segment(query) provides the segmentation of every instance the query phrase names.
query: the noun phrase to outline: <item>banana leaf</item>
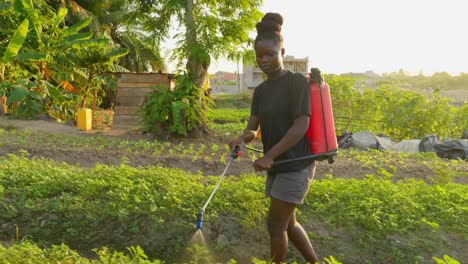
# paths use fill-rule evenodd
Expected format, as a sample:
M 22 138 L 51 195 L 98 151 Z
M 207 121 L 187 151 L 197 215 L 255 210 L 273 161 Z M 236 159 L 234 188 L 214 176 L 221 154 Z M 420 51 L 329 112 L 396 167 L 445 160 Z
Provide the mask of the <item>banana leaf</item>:
M 17 55 L 18 60 L 23 61 L 43 61 L 47 59 L 46 54 L 40 53 L 24 53 Z
M 27 88 L 23 87 L 19 87 L 17 88 L 11 92 L 7 99 L 7 105 L 9 105 L 15 102 L 20 102 L 29 94 L 29 90 Z
M 91 17 L 86 18 L 86 19 L 79 22 L 64 30 L 62 34 L 63 37 L 70 36 L 70 35 L 78 33 L 80 30 L 86 27 L 91 23 L 92 19 Z
M 3 62 L 9 62 L 17 55 L 25 40 L 28 32 L 29 24 L 29 20 L 25 19 L 20 25 L 14 34 L 7 47 L 2 59 Z
M 73 43 L 74 42 L 80 40 L 90 40 L 88 39 L 92 38 L 93 34 L 92 32 L 87 32 L 85 33 L 81 33 L 73 34 L 64 38 L 64 41 L 70 42 L 72 43 L 68 43 L 72 45 Z
M 113 49 L 109 52 L 104 56 L 110 60 L 114 60 L 118 58 L 122 57 L 128 54 L 128 50 L 118 48 L 120 49 Z
M 53 26 L 55 30 L 61 22 L 62 22 L 66 15 L 67 15 L 68 11 L 66 8 L 60 7 L 58 11 L 57 12 L 55 19 L 54 25 Z

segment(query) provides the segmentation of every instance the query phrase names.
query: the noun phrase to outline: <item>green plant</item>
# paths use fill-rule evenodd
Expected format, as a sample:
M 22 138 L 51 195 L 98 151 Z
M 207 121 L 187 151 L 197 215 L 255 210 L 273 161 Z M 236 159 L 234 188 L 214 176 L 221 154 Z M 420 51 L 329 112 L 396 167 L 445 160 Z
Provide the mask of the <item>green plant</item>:
M 451 258 L 450 256 L 446 255 L 444 255 L 443 258 L 444 259 L 440 259 L 436 257 L 433 257 L 433 258 L 436 262 L 438 264 L 460 264 L 460 262 L 456 260 Z
M 452 109 L 452 113 L 453 117 L 452 121 L 450 125 L 450 129 L 451 133 L 448 135 L 449 137 L 458 138 L 460 137 L 464 130 L 468 129 L 468 102 L 465 102 L 461 107 Z
M 129 254 L 117 251 L 111 251 L 105 247 L 93 250 L 96 255 L 96 259 L 81 257 L 76 251 L 71 249 L 65 244 L 56 245 L 46 248 L 41 248 L 35 243 L 28 241 L 22 241 L 24 242 L 14 244 L 8 247 L 4 247 L 0 244 L 0 262 L 5 263 L 35 263 L 39 264 L 56 263 L 69 263 L 92 264 L 96 264 L 100 263 L 105 264 L 125 264 L 130 263 L 153 264 L 159 264 L 163 262 L 156 260 L 150 261 L 143 251 L 140 247 L 128 247 Z
M 208 114 L 208 117 L 215 123 L 223 124 L 226 123 L 244 123 L 249 117 L 250 113 L 250 109 L 248 108 L 244 108 L 240 109 L 236 108 L 216 108 Z
M 23 156 L 8 155 L 0 157 L 0 220 L 3 224 L 0 237 L 4 241 L 15 236 L 15 223 L 19 228 L 19 241 L 25 236 L 31 237 L 45 245 L 64 243 L 83 252 L 88 252 L 94 248 L 108 247 L 114 250 L 124 250 L 130 246 L 140 245 L 149 256 L 169 261 L 177 259 L 195 229 L 195 213 L 210 194 L 219 178 L 218 176 L 194 175 L 183 170 L 151 166 L 134 168 L 125 162 L 118 166 L 97 165 L 92 168 L 81 168 L 44 159 L 36 159 Z M 450 183 L 443 185 L 435 185 L 413 180 L 393 181 L 371 176 L 362 180 L 331 178 L 323 180 L 315 180 L 303 205 L 297 209 L 300 222 L 309 225 L 321 224 L 328 234 L 339 229 L 338 234 L 345 235 L 352 251 L 363 253 L 349 256 L 355 263 L 364 263 L 368 260 L 374 263 L 414 263 L 426 252 L 432 252 L 436 249 L 450 251 L 458 237 L 464 238 L 468 229 L 466 219 L 467 186 L 460 184 Z M 268 208 L 268 200 L 264 195 L 264 178 L 251 174 L 225 178 L 205 214 L 206 229 L 221 233 L 231 239 L 240 237 L 249 241 L 263 241 L 267 235 L 265 225 Z M 224 247 L 223 251 L 229 259 L 237 255 Z M 451 237 L 452 243 L 444 243 L 447 236 Z M 143 256 L 136 248 L 132 254 Z M 261 248 L 262 252 L 267 252 L 266 243 Z M 60 143 L 60 135 L 52 141 Z M 220 225 L 230 227 L 226 229 L 218 229 Z M 340 250 L 333 254 L 342 257 Z M 4 131 L 0 137 L 10 132 Z M 360 256 L 370 257 L 363 260 Z M 319 243 L 322 235 L 318 234 Z M 453 257 L 462 258 L 461 254 Z
M 64 22 L 68 10 L 60 6 L 56 11 L 51 8 L 46 1 L 16 0 L 18 1 L 8 1 L 2 6 L 0 20 L 0 24 L 7 25 L 0 33 L 0 39 L 10 39 L 11 47 L 6 49 L 0 67 L 0 94 L 7 96 L 9 105 L 13 113 L 21 117 L 32 117 L 41 112 L 48 113 L 63 120 L 74 118 L 74 113 L 77 108 L 91 105 L 95 109 L 100 100 L 98 93 L 104 83 L 109 84 L 114 77 L 102 76 L 103 72 L 111 71 L 116 61 L 128 52 L 115 46 L 102 38 L 93 38 L 93 32 L 85 31 L 92 21 L 90 17 L 66 27 Z M 14 34 L 10 33 L 9 29 L 19 26 Z M 88 98 L 92 98 L 92 102 L 87 102 Z
M 198 244 L 194 244 L 186 249 L 189 251 L 191 261 L 190 259 L 189 263 L 192 264 L 197 264 L 202 263 L 213 262 L 212 258 L 210 255 L 209 251 L 206 246 L 203 246 Z
M 464 106 L 457 108 L 450 105 L 450 99 L 440 96 L 440 90 L 436 89 L 429 98 L 418 92 L 404 89 L 395 85 L 385 84 L 376 87 L 368 88 L 362 85 L 358 87 L 358 80 L 345 75 L 339 76 L 331 74 L 326 76 L 326 80 L 330 85 L 336 129 L 338 135 L 346 130 L 354 132 L 368 130 L 377 133 L 382 133 L 397 140 L 416 138 L 421 138 L 428 134 L 434 133 L 441 137 L 459 137 L 466 125 L 467 113 Z
M 450 183 L 455 175 L 455 171 L 451 169 L 451 168 L 447 163 L 439 162 L 434 162 L 431 167 L 435 174 L 435 177 L 431 178 L 434 183 L 444 185 Z
M 342 263 L 338 261 L 332 256 L 328 256 L 330 257 L 323 259 L 325 260 L 327 264 L 340 264 Z
M 252 95 L 249 93 L 242 93 L 240 94 L 213 94 L 212 96 L 214 103 L 214 109 L 243 109 L 247 110 L 250 108 L 251 104 Z
M 154 124 L 159 123 L 163 128 L 169 132 L 184 136 L 189 132 L 206 124 L 208 120 L 205 113 L 209 109 L 212 102 L 205 94 L 204 90 L 196 87 L 187 74 L 177 76 L 177 83 L 173 91 L 161 88 L 151 94 L 148 99 L 143 108 L 143 114 L 144 130 L 150 132 L 155 132 L 156 128 Z
M 29 21 L 26 17 L 18 27 L 14 33 L 3 55 L 0 60 L 0 95 L 7 96 L 6 104 L 10 106 L 15 103 L 18 105 L 12 110 L 17 114 L 27 116 L 33 116 L 42 110 L 41 101 L 43 97 L 35 91 L 29 91 L 37 85 L 28 79 L 20 79 L 26 77 L 28 71 L 20 71 L 14 62 L 28 34 Z M 7 78 L 21 78 L 18 80 L 7 80 Z M 12 74 L 6 74 L 9 72 L 16 72 Z

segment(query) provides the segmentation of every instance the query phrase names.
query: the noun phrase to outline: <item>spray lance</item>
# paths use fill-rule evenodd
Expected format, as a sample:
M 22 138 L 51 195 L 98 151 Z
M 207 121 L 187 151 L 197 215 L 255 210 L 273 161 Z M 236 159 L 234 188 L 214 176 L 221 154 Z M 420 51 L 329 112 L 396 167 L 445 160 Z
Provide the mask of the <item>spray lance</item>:
M 203 222 L 203 218 L 205 210 L 214 195 L 218 188 L 220 184 L 232 161 L 240 156 L 240 152 L 241 146 L 236 145 L 233 151 L 231 152 L 230 157 L 225 168 L 220 177 L 211 194 L 207 200 L 204 205 L 199 211 L 197 215 L 197 230 L 201 230 Z

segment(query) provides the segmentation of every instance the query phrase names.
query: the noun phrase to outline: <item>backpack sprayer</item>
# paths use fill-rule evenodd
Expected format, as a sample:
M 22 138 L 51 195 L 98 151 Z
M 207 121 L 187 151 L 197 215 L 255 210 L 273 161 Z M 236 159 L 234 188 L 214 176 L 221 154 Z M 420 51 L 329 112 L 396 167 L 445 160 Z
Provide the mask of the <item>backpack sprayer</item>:
M 318 68 L 311 68 L 308 78 L 311 94 L 311 113 L 309 125 L 306 135 L 312 155 L 308 157 L 318 160 L 323 160 L 328 159 L 329 164 L 334 162 L 333 157 L 337 155 L 338 149 L 337 137 L 336 136 L 330 90 L 329 86 L 325 81 L 321 72 Z
M 239 146 L 235 146 L 234 150 L 231 152 L 230 157 L 226 166 L 220 177 L 211 194 L 207 200 L 204 205 L 199 211 L 197 217 L 197 230 L 201 230 L 203 222 L 203 216 L 206 208 L 217 190 L 232 161 L 240 156 L 240 151 L 241 147 Z

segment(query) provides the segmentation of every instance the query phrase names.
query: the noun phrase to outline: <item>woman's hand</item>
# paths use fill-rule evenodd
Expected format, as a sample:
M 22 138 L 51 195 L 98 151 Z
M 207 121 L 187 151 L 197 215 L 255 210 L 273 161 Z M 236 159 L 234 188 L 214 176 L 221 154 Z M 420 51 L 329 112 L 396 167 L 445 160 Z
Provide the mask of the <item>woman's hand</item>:
M 241 135 L 230 141 L 229 146 L 231 151 L 233 151 L 236 145 L 237 146 L 242 146 L 242 144 L 246 144 L 250 142 L 255 139 L 259 126 L 259 122 L 256 116 L 251 115 L 249 119 L 248 124 L 246 128 Z
M 243 142 L 244 144 L 244 139 L 242 135 L 238 137 L 237 137 L 234 139 L 230 141 L 229 146 L 231 152 L 233 151 L 236 146 L 242 146 Z
M 255 171 L 259 172 L 270 169 L 272 167 L 273 163 L 273 159 L 269 157 L 265 156 L 261 158 L 260 158 L 255 161 L 253 165 L 255 169 Z
M 242 145 L 251 142 L 254 138 L 255 140 L 256 134 L 258 132 L 250 130 L 245 130 L 243 133 L 236 138 L 232 140 L 229 144 L 230 149 L 232 152 L 236 145 L 237 146 L 241 146 L 242 148 Z

